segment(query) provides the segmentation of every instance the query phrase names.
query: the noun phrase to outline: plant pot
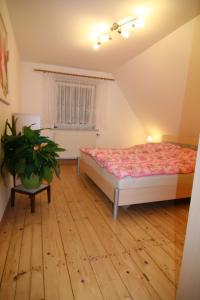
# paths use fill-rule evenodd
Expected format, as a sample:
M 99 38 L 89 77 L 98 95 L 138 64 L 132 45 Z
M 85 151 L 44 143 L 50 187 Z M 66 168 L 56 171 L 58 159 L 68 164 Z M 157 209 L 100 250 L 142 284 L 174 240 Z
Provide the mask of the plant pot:
M 25 188 L 30 189 L 35 189 L 39 187 L 40 187 L 41 183 L 41 181 L 39 176 L 35 174 L 33 174 L 29 177 L 24 176 L 22 177 L 21 178 L 22 184 L 23 184 Z

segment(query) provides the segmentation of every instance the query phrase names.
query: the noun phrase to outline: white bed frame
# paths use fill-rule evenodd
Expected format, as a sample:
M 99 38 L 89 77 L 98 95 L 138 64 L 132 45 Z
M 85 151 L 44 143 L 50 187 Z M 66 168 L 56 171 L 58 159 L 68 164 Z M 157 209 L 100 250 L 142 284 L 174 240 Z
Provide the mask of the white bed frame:
M 79 172 L 87 174 L 88 177 L 97 184 L 97 185 L 107 196 L 113 203 L 113 218 L 116 219 L 118 214 L 118 210 L 119 206 L 125 206 L 135 204 L 151 202 L 170 200 L 185 198 L 191 197 L 192 185 L 192 179 L 189 183 L 187 179 L 186 181 L 184 175 L 180 177 L 177 183 L 172 185 L 163 185 L 144 187 L 130 188 L 122 189 L 109 182 L 94 168 L 89 164 L 82 158 L 80 157 L 78 165 Z M 177 138 L 170 136 L 162 136 L 162 141 L 166 141 L 177 142 L 187 144 L 195 145 L 197 140 L 192 138 Z

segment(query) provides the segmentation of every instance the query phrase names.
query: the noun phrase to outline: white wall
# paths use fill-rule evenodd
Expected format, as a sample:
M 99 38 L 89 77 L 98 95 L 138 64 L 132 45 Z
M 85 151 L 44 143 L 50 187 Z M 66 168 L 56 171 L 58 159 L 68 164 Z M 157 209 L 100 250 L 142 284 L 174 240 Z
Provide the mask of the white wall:
M 20 83 L 20 61 L 18 52 L 13 32 L 12 28 L 8 14 L 6 5 L 4 0 L 0 0 L 0 11 L 6 27 L 8 35 L 8 47 L 9 51 L 8 72 L 8 81 L 9 95 L 10 105 L 8 106 L 0 102 L 0 136 L 4 129 L 6 119 L 10 119 L 12 113 L 20 109 L 19 108 Z M 0 221 L 4 211 L 9 198 L 10 185 L 6 177 L 0 175 Z
M 100 136 L 97 141 L 97 145 L 100 147 L 128 147 L 134 144 L 141 143 L 145 142 L 147 134 L 144 130 L 139 121 L 135 115 L 119 87 L 116 82 L 110 82 L 109 85 L 109 94 L 106 103 L 101 103 L 106 109 L 105 121 L 100 121 L 97 125 L 99 129 Z
M 134 114 L 125 98 L 121 92 L 116 82 L 110 82 L 101 83 L 106 86 L 106 92 L 102 93 L 102 97 L 98 99 L 97 108 L 97 127 L 99 130 L 99 135 L 96 139 L 96 131 L 94 134 L 97 146 L 102 147 L 128 147 L 136 143 L 144 142 L 146 134 L 135 115 Z M 45 65 L 27 62 L 22 62 L 22 92 L 21 113 L 29 113 L 40 114 L 42 119 L 44 99 L 43 77 L 42 73 L 33 71 L 36 68 L 64 72 L 76 73 L 96 76 L 111 77 L 111 74 L 97 72 L 63 67 L 50 65 Z M 77 132 L 70 133 L 56 130 L 53 136 L 55 137 L 55 141 L 60 143 L 65 148 L 72 148 L 74 147 L 68 146 L 72 140 L 71 135 L 74 134 L 73 140 L 77 139 Z M 83 134 L 78 134 L 82 140 L 82 146 L 90 146 L 90 144 L 86 145 L 86 139 Z M 66 151 L 65 157 L 72 157 L 70 151 L 68 156 Z M 93 146 L 93 143 L 91 139 L 91 146 Z
M 200 300 L 200 284 L 199 280 L 200 268 L 200 261 L 199 257 L 200 249 L 200 205 L 199 197 L 200 193 L 200 144 L 199 142 L 198 154 L 195 172 L 193 188 L 189 213 L 188 220 L 185 243 L 184 248 L 179 283 L 177 295 L 177 300 Z
M 198 17 L 182 26 L 178 29 L 149 48 L 141 54 L 122 66 L 113 73 L 118 83 L 134 112 L 148 132 L 155 137 L 159 139 L 162 134 L 178 134 L 180 127 L 182 108 L 185 96 L 185 91 L 187 83 L 190 62 L 192 51 L 193 37 L 196 24 L 200 17 Z M 192 129 L 190 133 L 192 134 Z

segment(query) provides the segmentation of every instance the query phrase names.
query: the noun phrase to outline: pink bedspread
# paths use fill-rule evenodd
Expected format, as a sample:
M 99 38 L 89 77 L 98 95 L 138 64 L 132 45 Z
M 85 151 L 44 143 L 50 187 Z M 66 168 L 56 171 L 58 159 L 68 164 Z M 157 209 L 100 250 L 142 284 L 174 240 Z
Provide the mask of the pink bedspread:
M 81 151 L 88 154 L 90 156 L 102 167 L 106 168 L 108 172 L 112 173 L 114 175 L 119 179 L 123 178 L 127 176 L 138 177 L 154 175 L 169 174 L 191 173 L 194 172 L 196 156 L 196 151 L 192 149 L 180 147 L 180 146 L 168 143 L 150 143 L 148 144 L 136 145 L 130 148 L 124 149 L 114 149 L 92 148 L 82 148 Z

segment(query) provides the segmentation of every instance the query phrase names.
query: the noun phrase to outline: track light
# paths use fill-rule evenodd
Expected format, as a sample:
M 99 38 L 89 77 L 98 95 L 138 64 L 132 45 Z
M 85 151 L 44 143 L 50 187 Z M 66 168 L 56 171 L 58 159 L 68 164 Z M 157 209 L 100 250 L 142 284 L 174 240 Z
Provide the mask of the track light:
M 102 34 L 99 34 L 96 39 L 94 46 L 93 44 L 93 49 L 96 50 L 98 50 L 101 45 L 102 44 L 107 42 L 112 39 L 113 35 L 114 32 L 118 32 L 123 38 L 129 38 L 130 34 L 130 30 L 133 28 L 140 28 L 144 27 L 145 22 L 143 18 L 134 17 L 130 16 L 122 19 L 116 22 L 114 22 L 110 28 L 110 30 Z

